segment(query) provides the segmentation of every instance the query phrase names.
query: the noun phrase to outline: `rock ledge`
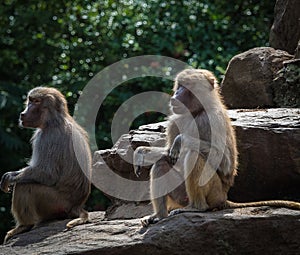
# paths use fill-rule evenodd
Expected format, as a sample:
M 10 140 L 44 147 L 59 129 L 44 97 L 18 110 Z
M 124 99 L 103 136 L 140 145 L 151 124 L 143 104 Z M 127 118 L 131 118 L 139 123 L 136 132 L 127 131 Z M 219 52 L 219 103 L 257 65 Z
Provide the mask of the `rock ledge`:
M 8 244 L 1 247 L 0 254 L 21 254 L 25 255 L 40 254 L 104 254 L 108 255 L 113 254 L 159 254 L 261 254 L 295 254 L 299 252 L 300 244 L 298 233 L 300 226 L 300 211 L 289 210 L 282 208 L 275 209 L 267 207 L 261 207 L 202 213 L 185 213 L 170 217 L 148 228 L 141 228 L 140 219 L 110 221 L 105 219 L 103 212 L 91 212 L 91 223 L 76 227 L 69 231 L 64 231 L 66 221 L 58 221 L 38 227 L 27 233 L 23 233 L 11 240 Z

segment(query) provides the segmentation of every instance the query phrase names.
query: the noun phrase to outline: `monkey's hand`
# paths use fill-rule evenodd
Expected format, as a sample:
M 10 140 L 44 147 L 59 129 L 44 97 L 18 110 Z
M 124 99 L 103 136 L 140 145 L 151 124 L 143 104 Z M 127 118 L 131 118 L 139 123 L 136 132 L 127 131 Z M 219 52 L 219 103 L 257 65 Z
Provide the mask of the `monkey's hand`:
M 19 172 L 15 171 L 17 172 L 8 172 L 3 175 L 1 179 L 0 186 L 1 190 L 7 193 L 11 191 L 11 185 L 12 185 L 16 182 L 16 178 L 19 173 Z
M 139 146 L 134 152 L 133 158 L 133 162 L 135 174 L 139 177 L 141 174 L 143 167 L 150 167 L 159 160 L 162 156 L 166 156 L 167 152 L 165 148 L 163 147 L 155 147 Z
M 169 156 L 171 160 L 171 162 L 174 166 L 177 161 L 178 160 L 181 149 L 182 138 L 182 134 L 178 134 L 174 140 L 169 152 Z
M 145 153 L 143 148 L 137 148 L 134 152 L 133 160 L 134 164 L 134 171 L 136 176 L 139 177 L 140 177 L 142 171 L 142 167 L 144 164 L 144 153 Z

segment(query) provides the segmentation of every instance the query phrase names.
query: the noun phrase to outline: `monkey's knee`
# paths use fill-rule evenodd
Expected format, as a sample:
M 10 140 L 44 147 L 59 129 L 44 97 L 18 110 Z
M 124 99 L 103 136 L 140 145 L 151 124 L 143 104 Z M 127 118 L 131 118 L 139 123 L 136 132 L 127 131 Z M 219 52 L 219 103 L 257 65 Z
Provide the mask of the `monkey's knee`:
M 159 178 L 165 175 L 170 169 L 169 165 L 165 160 L 161 159 L 152 166 L 150 173 L 150 188 L 151 198 L 152 200 L 166 195 L 168 194 L 168 184 L 166 178 Z

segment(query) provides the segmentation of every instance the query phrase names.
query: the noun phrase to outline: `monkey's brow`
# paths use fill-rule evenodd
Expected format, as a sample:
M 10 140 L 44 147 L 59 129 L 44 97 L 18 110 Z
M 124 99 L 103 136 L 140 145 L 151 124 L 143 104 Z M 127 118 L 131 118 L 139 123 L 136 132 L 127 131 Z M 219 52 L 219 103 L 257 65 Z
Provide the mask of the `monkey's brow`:
M 33 95 L 29 96 L 28 97 L 28 101 L 38 100 L 39 102 L 41 100 L 41 96 L 37 95 L 31 96 Z
M 183 88 L 191 87 L 189 83 L 178 83 L 178 87 L 185 87 Z

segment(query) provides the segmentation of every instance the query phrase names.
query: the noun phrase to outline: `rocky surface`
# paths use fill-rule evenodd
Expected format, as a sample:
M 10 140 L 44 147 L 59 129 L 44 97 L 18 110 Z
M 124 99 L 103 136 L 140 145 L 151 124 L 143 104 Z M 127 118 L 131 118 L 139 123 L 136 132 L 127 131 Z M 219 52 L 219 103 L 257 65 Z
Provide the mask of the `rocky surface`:
M 284 50 L 290 53 L 290 54 L 294 54 L 298 42 L 300 38 L 300 0 L 277 0 L 274 10 L 274 21 L 270 33 L 270 44 L 272 48 Z
M 101 168 L 102 164 L 98 164 L 104 160 L 109 167 L 109 168 L 117 173 L 121 176 L 128 179 L 137 180 L 144 180 L 148 178 L 147 173 L 143 173 L 138 179 L 133 172 L 132 164 L 132 160 L 133 152 L 137 147 L 142 146 L 149 146 L 160 147 L 164 146 L 165 142 L 165 132 L 166 122 L 160 122 L 160 123 L 141 126 L 138 130 L 132 130 L 129 134 L 125 134 L 121 136 L 114 146 L 110 149 L 95 151 L 93 159 L 93 163 L 96 168 Z
M 289 199 L 300 200 L 299 194 L 300 172 L 300 109 L 291 109 L 280 108 L 276 109 L 259 109 L 237 110 L 229 110 L 229 115 L 236 130 L 240 163 L 238 170 L 239 174 L 236 178 L 234 187 L 230 190 L 229 197 L 235 201 L 253 201 L 269 199 Z M 164 122 L 153 125 L 149 125 L 143 126 L 127 135 L 124 135 L 112 149 L 99 151 L 95 153 L 94 160 L 94 175 L 99 177 L 103 176 L 103 166 L 104 162 L 115 172 L 119 175 L 135 181 L 144 181 L 149 179 L 149 167 L 144 167 L 142 173 L 141 179 L 135 176 L 133 170 L 133 166 L 118 156 L 118 151 L 132 159 L 132 155 L 133 149 L 140 145 L 153 145 L 154 140 L 159 138 L 159 144 L 163 146 L 165 137 L 164 130 L 167 122 Z M 122 204 L 122 202 L 113 198 L 113 202 L 118 205 L 113 207 L 113 210 L 109 211 L 108 216 L 114 218 L 119 218 L 120 210 L 116 213 L 116 208 Z M 145 184 L 141 193 L 141 197 L 149 197 L 149 185 Z M 146 212 L 132 204 L 136 209 L 135 216 L 144 216 Z M 123 214 L 125 218 L 131 218 L 130 211 L 124 207 Z M 115 181 L 112 186 L 118 187 Z
M 252 110 L 245 110 L 229 111 L 231 117 L 236 130 L 238 144 L 239 160 L 238 175 L 235 180 L 235 185 L 231 189 L 229 195 L 232 200 L 239 201 L 261 200 L 268 199 L 281 199 L 286 198 L 299 200 L 300 166 L 300 109 L 282 109 Z
M 38 227 L 26 233 L 21 234 L 10 240 L 7 245 L 1 246 L 0 254 L 8 255 L 20 254 L 24 255 L 41 254 L 45 255 L 50 254 L 78 254 L 82 255 L 93 254 L 117 255 L 122 254 L 138 255 L 142 254 L 169 255 L 183 254 L 188 255 L 197 254 L 298 254 L 300 246 L 298 235 L 300 224 L 300 212 L 286 209 L 272 209 L 268 207 L 260 207 L 204 213 L 185 213 L 170 217 L 158 223 L 147 228 L 141 228 L 140 219 L 110 221 L 105 219 L 103 213 L 98 212 L 90 213 L 91 223 L 79 226 L 64 232 L 66 221 L 58 221 Z
M 224 98 L 225 104 L 230 108 L 255 108 L 272 107 L 276 106 L 273 100 L 273 94 L 272 87 L 273 81 L 276 77 L 279 70 L 283 68 L 284 61 L 290 60 L 293 56 L 284 51 L 278 50 L 268 47 L 261 47 L 259 48 L 255 48 L 240 54 L 233 57 L 229 63 L 223 80 L 221 86 L 221 92 Z M 280 107 L 282 105 L 276 105 Z

